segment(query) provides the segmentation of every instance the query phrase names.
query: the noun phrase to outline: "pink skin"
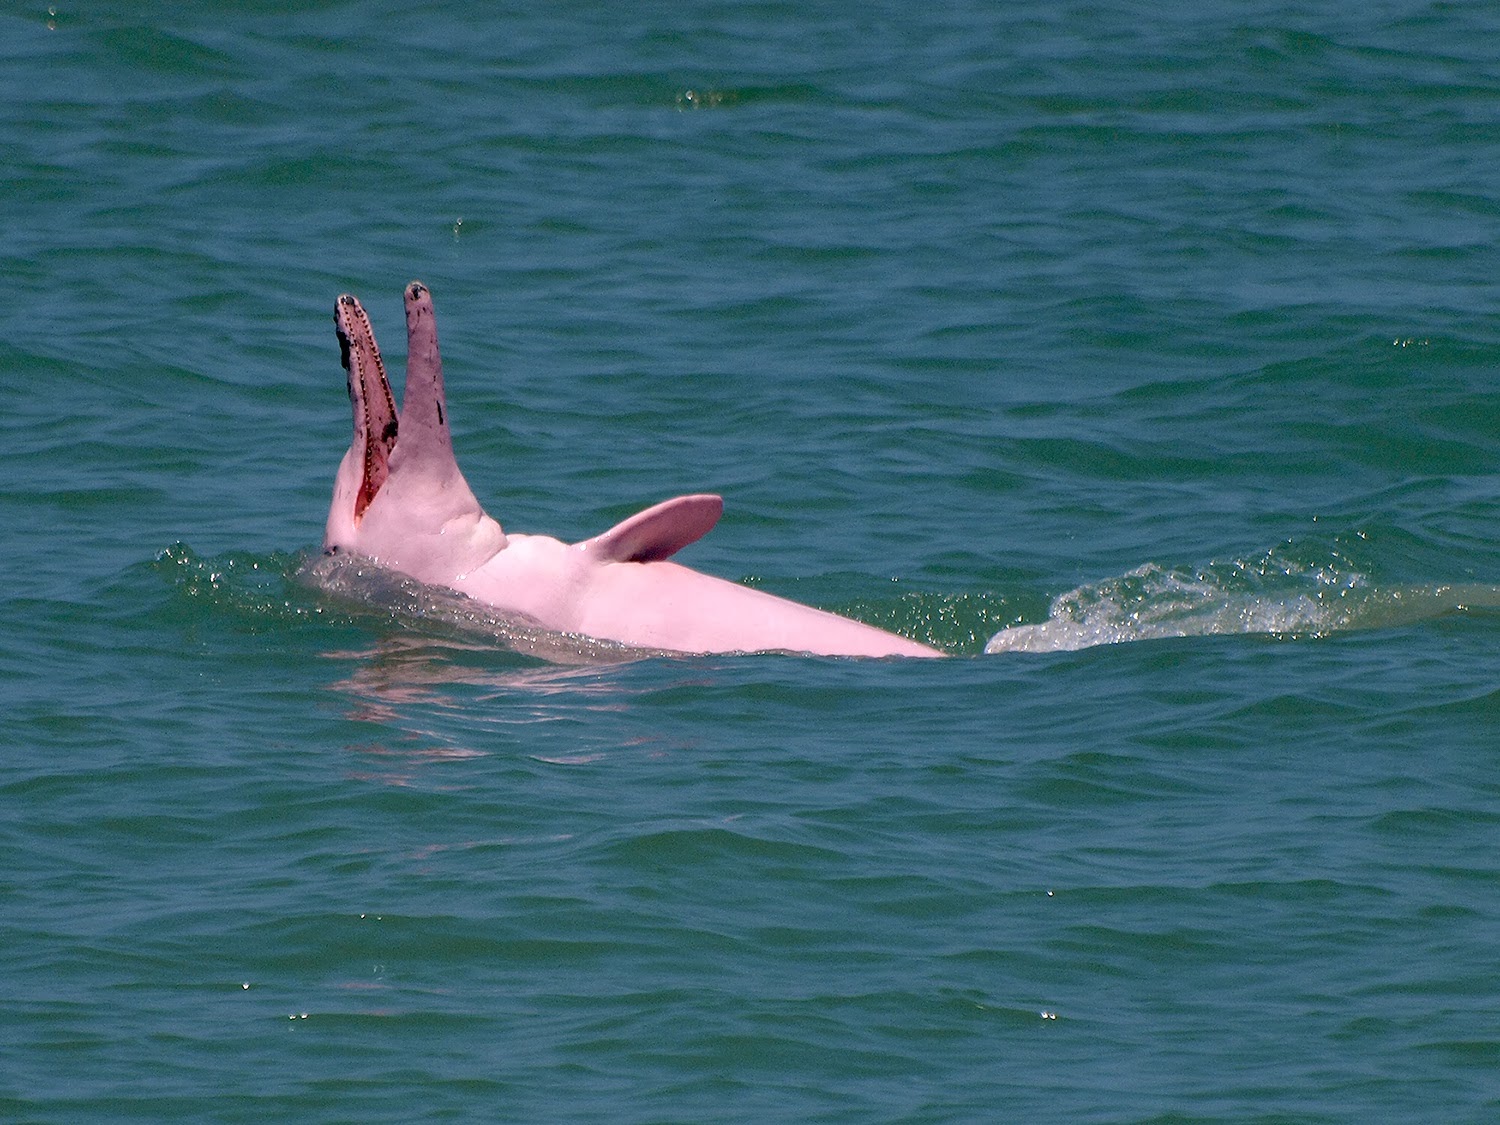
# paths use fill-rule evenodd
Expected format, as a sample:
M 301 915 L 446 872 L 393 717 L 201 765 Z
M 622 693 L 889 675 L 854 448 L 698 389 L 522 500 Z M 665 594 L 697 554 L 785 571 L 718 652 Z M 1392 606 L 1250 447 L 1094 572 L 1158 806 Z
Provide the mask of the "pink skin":
M 599 536 L 571 545 L 547 536 L 508 534 L 480 507 L 456 463 L 449 430 L 432 301 L 426 286 L 413 282 L 404 293 L 409 345 L 405 395 L 399 418 L 369 321 L 355 297 L 340 295 L 334 310 L 354 414 L 354 438 L 337 472 L 324 541 L 325 552 L 345 551 L 364 556 L 424 583 L 448 587 L 505 612 L 524 615 L 548 629 L 606 639 L 644 648 L 695 653 L 782 651 L 855 656 L 942 656 L 940 651 L 871 626 L 693 571 L 666 559 L 713 528 L 723 509 L 721 497 L 705 494 L 677 497 L 640 512 Z

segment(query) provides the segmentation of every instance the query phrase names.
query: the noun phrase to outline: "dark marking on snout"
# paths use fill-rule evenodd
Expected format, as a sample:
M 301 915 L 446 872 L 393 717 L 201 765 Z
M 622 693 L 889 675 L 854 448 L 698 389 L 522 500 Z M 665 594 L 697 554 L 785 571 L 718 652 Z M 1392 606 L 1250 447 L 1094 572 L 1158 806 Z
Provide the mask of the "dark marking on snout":
M 350 367 L 350 356 L 351 342 L 345 330 L 339 314 L 339 306 L 346 308 L 357 308 L 357 300 L 350 294 L 342 294 L 337 297 L 334 317 L 336 334 L 340 345 L 340 359 L 341 365 L 347 372 Z
M 395 442 L 398 432 L 398 421 L 393 417 L 385 426 L 381 435 L 381 440 L 383 444 L 389 446 Z
M 440 425 L 446 425 L 445 420 L 442 401 L 438 400 L 436 404 L 437 408 L 437 413 Z

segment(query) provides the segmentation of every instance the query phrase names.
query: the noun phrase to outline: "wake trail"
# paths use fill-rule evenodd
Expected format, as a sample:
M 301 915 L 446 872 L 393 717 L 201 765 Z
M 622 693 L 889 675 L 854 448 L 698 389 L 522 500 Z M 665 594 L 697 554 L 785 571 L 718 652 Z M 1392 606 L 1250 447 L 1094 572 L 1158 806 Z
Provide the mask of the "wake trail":
M 1481 584 L 1412 585 L 1383 588 L 1371 583 L 1365 575 L 1334 560 L 1312 566 L 1270 554 L 1257 561 L 1212 564 L 1201 568 L 1167 568 L 1150 562 L 1125 574 L 1075 588 L 1053 599 L 1047 621 L 1010 627 L 995 634 L 986 645 L 986 653 L 1071 651 L 1101 645 L 1165 638 L 1243 634 L 1265 634 L 1284 637 L 1319 637 L 1343 631 L 1397 627 L 1475 609 L 1500 609 L 1500 586 Z

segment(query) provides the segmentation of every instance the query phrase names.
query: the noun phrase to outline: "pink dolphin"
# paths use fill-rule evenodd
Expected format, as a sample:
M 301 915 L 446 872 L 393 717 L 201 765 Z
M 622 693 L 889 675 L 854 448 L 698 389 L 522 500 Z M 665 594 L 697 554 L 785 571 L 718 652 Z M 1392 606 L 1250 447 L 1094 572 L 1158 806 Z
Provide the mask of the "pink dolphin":
M 428 584 L 451 588 L 501 611 L 521 615 L 552 631 L 585 635 L 649 649 L 699 653 L 782 651 L 859 656 L 942 656 L 939 650 L 858 622 L 696 572 L 667 559 L 711 530 L 722 514 L 722 498 L 706 494 L 680 496 L 647 508 L 594 538 L 570 545 L 547 536 L 508 534 L 482 509 L 456 463 L 449 429 L 432 300 L 428 288 L 414 281 L 404 292 L 409 346 L 403 407 L 399 416 L 368 317 L 354 296 L 340 295 L 335 304 L 335 321 L 353 409 L 354 435 L 336 476 L 324 543 L 325 552 L 351 552 Z

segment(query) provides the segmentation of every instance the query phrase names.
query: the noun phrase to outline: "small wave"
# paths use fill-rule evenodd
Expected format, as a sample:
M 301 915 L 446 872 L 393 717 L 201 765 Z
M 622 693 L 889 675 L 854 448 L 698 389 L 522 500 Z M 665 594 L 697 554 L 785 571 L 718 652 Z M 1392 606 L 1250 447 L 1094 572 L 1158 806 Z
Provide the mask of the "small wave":
M 287 580 L 301 563 L 302 555 L 284 552 L 260 555 L 248 552 L 232 552 L 214 557 L 202 557 L 185 544 L 178 542 L 160 552 L 151 567 L 169 581 L 181 599 L 181 604 L 201 611 L 202 607 L 251 623 L 293 622 L 321 615 L 322 608 L 296 597 Z
M 320 626 L 362 626 L 411 631 L 426 636 L 480 642 L 557 664 L 604 663 L 640 658 L 654 653 L 606 641 L 550 631 L 519 615 L 505 615 L 447 588 L 424 585 L 357 556 L 278 552 L 267 556 L 238 551 L 205 558 L 181 542 L 163 550 L 153 567 L 173 584 L 185 608 L 236 621 L 251 629 L 290 628 L 315 621 Z
M 522 614 L 502 611 L 446 587 L 424 584 L 358 555 L 344 554 L 231 552 L 206 558 L 180 542 L 162 550 L 152 565 L 176 590 L 178 611 L 234 621 L 251 631 L 307 626 L 373 629 L 385 636 L 404 632 L 419 637 L 492 647 L 557 665 L 598 665 L 661 657 L 680 657 L 684 654 L 552 630 Z M 974 651 L 1009 616 L 991 603 L 1004 602 L 988 595 L 932 595 L 907 593 L 886 598 L 834 605 L 835 611 L 955 651 Z M 814 591 L 813 603 L 837 603 L 835 585 Z
M 1071 651 L 1101 645 L 1164 638 L 1238 634 L 1264 634 L 1279 637 L 1319 637 L 1342 631 L 1401 626 L 1475 608 L 1500 608 L 1500 587 L 1475 584 L 1381 588 L 1337 554 L 1319 562 L 1299 559 L 1286 550 L 1273 550 L 1257 560 L 1214 563 L 1198 568 L 1167 568 L 1151 562 L 1119 576 L 1078 587 L 1053 599 L 1047 621 L 1015 626 L 996 633 L 985 646 L 986 653 Z
M 394 622 L 419 624 L 426 631 L 451 631 L 465 637 L 480 637 L 509 650 L 558 663 L 603 663 L 638 659 L 660 653 L 615 642 L 550 630 L 523 614 L 501 612 L 453 590 L 425 584 L 385 568 L 368 559 L 346 554 L 309 556 L 292 574 L 293 579 L 337 600 L 388 614 Z

